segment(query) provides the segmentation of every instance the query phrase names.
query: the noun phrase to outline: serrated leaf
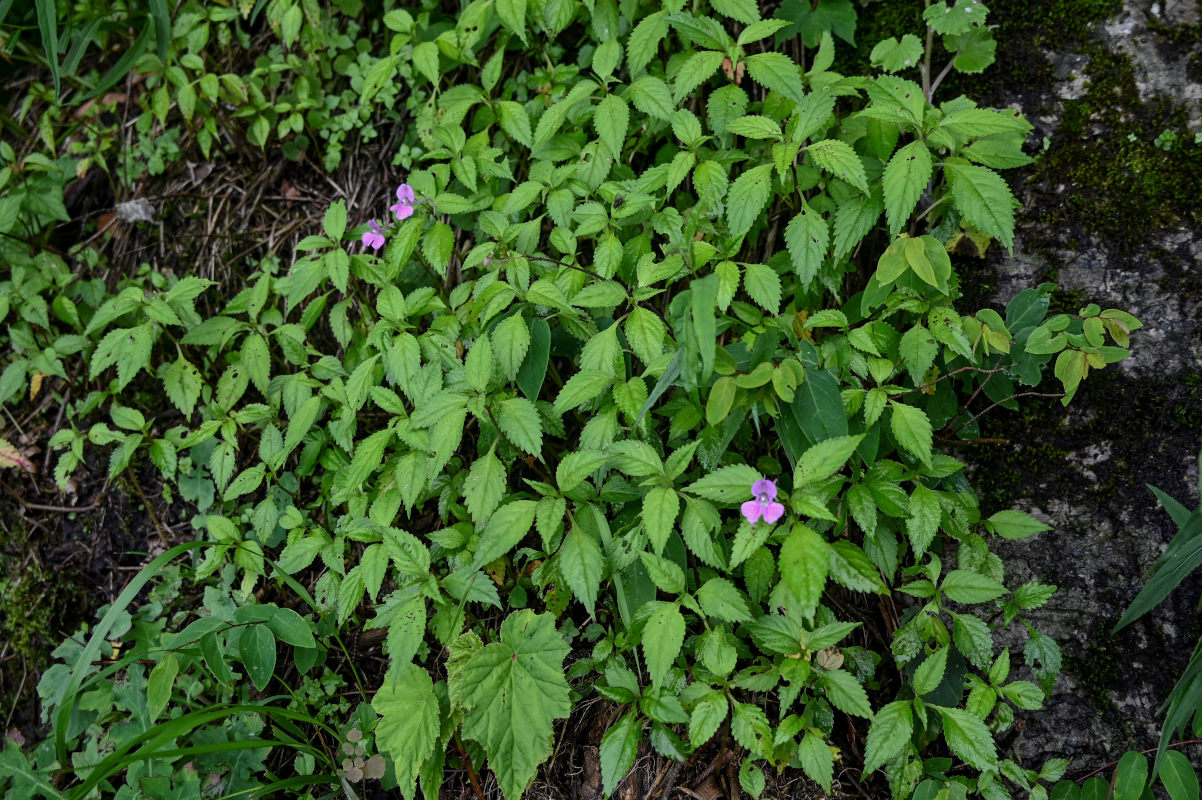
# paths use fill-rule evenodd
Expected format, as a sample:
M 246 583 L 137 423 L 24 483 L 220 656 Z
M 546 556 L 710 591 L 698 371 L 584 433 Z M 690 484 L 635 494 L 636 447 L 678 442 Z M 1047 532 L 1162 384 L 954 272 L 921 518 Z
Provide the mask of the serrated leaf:
M 689 735 L 690 743 L 695 749 L 700 747 L 711 739 L 727 716 L 729 703 L 725 695 L 720 691 L 715 690 L 703 695 L 694 706 L 690 715 L 689 728 Z
M 965 33 L 973 28 L 984 24 L 989 9 L 979 0 L 958 0 L 953 7 L 942 1 L 929 6 L 924 12 L 923 19 L 936 33 L 944 35 L 957 35 Z
M 604 565 L 604 559 L 599 545 L 594 538 L 576 526 L 565 538 L 558 554 L 558 563 L 560 572 L 573 593 L 584 605 L 591 616 L 594 612 Z
M 602 738 L 598 753 L 601 771 L 603 795 L 609 797 L 632 768 L 637 757 L 641 728 L 637 714 L 632 710 L 626 714 L 616 723 L 608 729 Z
M 599 103 L 594 113 L 592 122 L 600 140 L 615 158 L 621 155 L 629 122 L 629 109 L 625 100 L 616 94 L 610 94 Z
M 1026 513 L 1015 510 L 1004 510 L 996 513 L 985 520 L 986 528 L 998 535 L 1008 539 L 1023 539 L 1044 531 L 1051 530 L 1051 527 L 1043 523 Z
M 782 135 L 779 123 L 762 115 L 746 115 L 730 122 L 727 126 L 727 132 L 753 139 L 771 139 L 780 140 Z
M 518 36 L 524 44 L 527 42 L 525 21 L 527 5 L 527 0 L 496 0 L 495 9 L 500 20 L 503 25 Z
M 530 455 L 541 457 L 543 441 L 542 423 L 538 410 L 532 402 L 524 398 L 516 397 L 502 402 L 498 407 L 497 422 L 501 430 L 512 443 Z
M 828 700 L 838 709 L 852 715 L 867 718 L 872 718 L 871 708 L 865 690 L 853 675 L 841 669 L 824 671 L 819 680 L 824 689 Z
M 698 589 L 695 595 L 702 609 L 707 616 L 734 623 L 747 621 L 752 617 L 746 600 L 732 583 L 722 578 L 715 577 L 710 579 Z
M 815 164 L 858 189 L 864 193 L 868 192 L 867 178 L 863 163 L 850 145 L 838 139 L 825 139 L 807 146 L 806 150 Z
M 511 139 L 530 148 L 533 143 L 532 128 L 528 112 L 521 104 L 513 101 L 502 101 L 498 104 L 499 110 L 499 119 L 502 129 Z
M 887 224 L 891 235 L 895 235 L 902 230 L 917 204 L 931 177 L 932 165 L 929 149 L 923 141 L 914 141 L 898 150 L 889 161 L 883 173 L 883 192 Z
M 934 691 L 941 684 L 946 668 L 949 649 L 945 646 L 928 655 L 915 671 L 912 683 L 915 694 L 920 697 Z
M 843 467 L 865 436 L 861 434 L 854 436 L 836 436 L 817 443 L 802 453 L 794 472 L 794 488 L 822 481 Z
M 870 54 L 870 62 L 872 66 L 879 67 L 888 72 L 896 72 L 916 66 L 921 62 L 924 50 L 922 41 L 916 36 L 912 34 L 905 34 L 901 38 L 891 37 L 880 41 L 872 50 Z
M 927 329 L 919 323 L 915 325 L 901 337 L 899 344 L 899 353 L 903 359 L 904 365 L 916 387 L 922 385 L 924 377 L 933 364 L 939 350 L 938 343 Z
M 500 322 L 492 332 L 492 345 L 493 357 L 502 373 L 510 381 L 515 379 L 529 349 L 531 339 L 528 326 L 520 314 L 513 314 Z
M 533 779 L 539 766 L 550 754 L 554 720 L 568 717 L 571 709 L 569 688 L 561 665 L 569 650 L 556 628 L 551 613 L 538 615 L 528 609 L 511 614 L 501 626 L 501 640 L 475 651 L 461 667 L 456 682 L 462 692 L 462 700 L 467 711 L 463 723 L 464 735 L 482 744 L 503 793 L 510 800 L 517 800 Z
M 476 527 L 483 524 L 497 507 L 503 496 L 505 484 L 505 468 L 496 456 L 494 450 L 490 449 L 488 453 L 476 460 L 470 469 L 464 483 L 464 503 Z
M 184 414 L 185 418 L 190 418 L 203 388 L 203 382 L 199 370 L 181 354 L 176 361 L 165 369 L 162 376 L 165 392 L 169 400 Z
M 440 708 L 430 676 L 424 668 L 413 664 L 407 664 L 391 672 L 372 700 L 372 708 L 381 716 L 375 731 L 375 741 L 380 751 L 389 754 L 395 766 L 396 778 L 402 793 L 407 796 L 413 795 L 416 779 L 421 766 L 433 753 L 440 731 Z
M 666 122 L 671 122 L 675 107 L 671 92 L 666 84 L 660 78 L 649 76 L 644 76 L 637 79 L 630 85 L 628 96 L 637 109 L 648 115 Z
M 555 411 L 560 414 L 571 409 L 576 408 L 593 399 L 609 388 L 613 380 L 613 376 L 597 370 L 582 370 L 566 381 L 555 401 L 554 406 Z
M 758 83 L 796 102 L 800 102 L 804 94 L 800 68 L 788 56 L 778 52 L 766 52 L 748 56 L 745 60 L 748 73 Z
M 345 201 L 340 199 L 330 205 L 324 216 L 323 227 L 328 238 L 335 243 L 339 242 L 345 233 L 347 221 L 347 210 Z
M 685 622 L 677 605 L 665 603 L 649 617 L 645 625 L 642 640 L 642 647 L 652 685 L 657 687 L 661 685 L 682 647 L 685 634 Z
M 747 25 L 751 25 L 760 20 L 760 14 L 755 0 L 711 0 L 711 7 L 718 13 Z
M 645 364 L 650 364 L 663 352 L 666 325 L 656 313 L 637 305 L 624 323 L 623 329 L 634 353 Z
M 740 464 L 720 468 L 685 487 L 685 491 L 710 500 L 728 503 L 741 502 L 751 498 L 751 485 L 762 477 L 758 470 L 748 465 Z
M 863 773 L 867 774 L 877 769 L 901 751 L 909 744 L 913 731 L 911 704 L 907 701 L 894 701 L 879 709 L 874 717 L 868 732 L 865 748 L 865 759 Z
M 891 430 L 895 439 L 902 448 L 926 464 L 931 464 L 933 436 L 930 418 L 921 409 L 891 400 L 892 413 L 890 422 Z
M 481 534 L 473 562 L 474 567 L 483 566 L 510 552 L 526 535 L 533 524 L 536 512 L 537 502 L 530 500 L 516 500 L 503 505 L 492 514 L 484 530 Z
M 983 771 L 996 768 L 997 764 L 996 750 L 992 734 L 982 720 L 963 709 L 936 707 L 943 719 L 944 737 L 953 753 L 975 769 Z
M 952 600 L 960 603 L 971 604 L 987 602 L 1002 596 L 1006 591 L 1005 586 L 992 578 L 966 569 L 956 569 L 947 574 L 940 587 L 946 596 Z
M 786 227 L 785 239 L 794 269 L 802 283 L 803 288 L 808 289 L 818 274 L 829 247 L 829 228 L 823 216 L 803 202 L 802 209 Z
M 810 729 L 805 734 L 798 747 L 797 756 L 805 773 L 828 793 L 830 792 L 834 768 L 831 748 L 817 731 Z
M 745 264 L 743 285 L 749 297 L 770 314 L 776 314 L 781 302 L 782 290 L 780 276 L 769 266 L 762 264 Z
M 736 179 L 731 186 L 726 199 L 727 218 L 731 236 L 736 238 L 747 233 L 766 207 L 771 196 L 772 172 L 772 164 L 765 164 L 747 170 Z
M 840 261 L 852 252 L 864 236 L 873 229 L 883 209 L 883 204 L 878 184 L 874 185 L 870 194 L 858 194 L 844 200 L 839 204 L 835 214 L 833 254 L 836 261 Z
M 1010 252 L 1013 248 L 1014 220 L 1014 198 L 1004 180 L 995 172 L 983 166 L 948 163 L 944 167 L 951 189 L 953 199 L 962 216 L 985 233 L 999 240 Z
M 673 101 L 677 104 L 690 95 L 700 86 L 708 80 L 722 64 L 725 57 L 724 53 L 708 50 L 703 50 L 692 55 L 684 65 L 677 73 L 673 83 Z
M 661 554 L 674 527 L 680 505 L 679 498 L 674 489 L 662 487 L 655 487 L 650 490 L 644 498 L 642 506 L 642 516 L 644 529 L 656 555 Z
M 803 614 L 812 618 L 823 592 L 830 567 L 831 549 L 827 542 L 817 533 L 804 525 L 796 524 L 781 548 L 779 562 L 782 580 L 800 604 Z
M 669 28 L 666 11 L 658 11 L 644 17 L 633 29 L 627 41 L 627 65 L 632 76 L 640 74 L 657 52 L 661 41 L 667 35 Z
M 909 502 L 909 515 L 906 522 L 907 532 L 916 559 L 922 557 L 938 532 L 942 511 L 937 494 L 920 483 L 915 486 Z

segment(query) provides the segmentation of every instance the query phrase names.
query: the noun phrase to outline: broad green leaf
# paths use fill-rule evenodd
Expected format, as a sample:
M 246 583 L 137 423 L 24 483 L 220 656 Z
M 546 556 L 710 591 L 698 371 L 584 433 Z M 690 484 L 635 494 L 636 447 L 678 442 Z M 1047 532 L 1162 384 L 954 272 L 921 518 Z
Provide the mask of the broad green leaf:
M 820 676 L 819 681 L 825 691 L 828 700 L 837 708 L 849 714 L 866 718 L 872 718 L 871 708 L 865 690 L 852 674 L 842 669 L 824 671 Z
M 500 503 L 504 493 L 505 483 L 505 468 L 495 454 L 495 448 L 491 448 L 489 452 L 475 461 L 469 471 L 464 484 L 464 502 L 474 524 L 478 527 L 484 523 Z
M 942 515 L 942 510 L 937 494 L 919 482 L 910 497 L 909 506 L 909 514 L 906 525 L 908 536 L 916 558 L 921 558 L 934 539 L 939 527 Z
M 650 116 L 666 122 L 671 122 L 675 107 L 671 92 L 667 86 L 661 79 L 651 76 L 644 76 L 637 79 L 630 85 L 628 97 L 637 109 Z
M 728 225 L 731 237 L 739 237 L 747 233 L 763 212 L 770 198 L 772 179 L 772 164 L 764 164 L 747 170 L 736 179 L 731 186 L 726 199 Z
M 151 671 L 147 679 L 146 699 L 149 718 L 152 722 L 157 719 L 169 703 L 176 678 L 179 671 L 179 662 L 175 652 L 168 651 L 160 658 Z
M 686 492 L 711 500 L 727 503 L 735 503 L 751 499 L 751 488 L 753 483 L 762 477 L 757 469 L 745 464 L 726 466 L 713 471 L 684 488 Z
M 942 682 L 946 669 L 949 648 L 945 646 L 928 655 L 915 671 L 912 683 L 915 694 L 920 697 L 934 691 Z
M 889 161 L 883 173 L 883 193 L 888 228 L 891 236 L 901 232 L 916 206 L 931 177 L 932 167 L 930 152 L 923 141 L 914 141 L 898 150 Z
M 1164 786 L 1171 800 L 1199 800 L 1199 782 L 1197 774 L 1187 756 L 1176 750 L 1166 750 L 1163 756 L 1163 760 L 1158 773 L 1161 782 Z
M 892 434 L 900 446 L 925 464 L 931 464 L 933 434 L 930 419 L 923 411 L 913 406 L 891 400 L 892 413 L 890 422 Z
M 986 167 L 948 162 L 944 167 L 951 189 L 953 199 L 962 216 L 985 233 L 999 240 L 1009 251 L 1013 249 L 1014 221 L 1014 198 L 1004 180 L 996 173 Z
M 818 274 L 829 248 L 829 228 L 825 219 L 803 202 L 802 209 L 786 227 L 785 239 L 794 269 L 806 290 L 811 285 Z
M 528 147 L 533 145 L 533 135 L 529 115 L 525 108 L 519 103 L 512 101 L 502 101 L 498 103 L 500 124 L 504 132 L 513 140 Z M 429 43 L 423 43 L 416 46 L 414 52 L 416 62 L 416 54 L 418 49 Z
M 769 266 L 762 264 L 746 264 L 744 274 L 744 287 L 751 299 L 771 314 L 776 314 L 781 302 L 781 283 L 780 276 Z
M 331 241 L 337 243 L 342 239 L 346 229 L 347 221 L 347 210 L 345 201 L 340 199 L 330 205 L 325 214 L 323 222 L 324 231 Z
M 595 398 L 610 387 L 613 380 L 613 376 L 597 370 L 581 370 L 566 381 L 555 401 L 554 408 L 558 414 L 578 407 Z
M 761 115 L 747 115 L 731 121 L 727 126 L 728 132 L 751 139 L 771 139 L 780 140 L 782 136 L 780 124 L 776 121 Z
M 550 754 L 554 720 L 566 718 L 571 710 L 570 691 L 561 666 L 570 649 L 555 627 L 553 615 L 523 610 L 511 614 L 502 625 L 500 641 L 486 646 L 472 653 L 459 671 L 457 681 L 467 713 L 463 721 L 463 735 L 482 744 L 504 796 L 509 800 L 518 800 L 536 774 L 538 767 Z
M 673 83 L 673 103 L 677 104 L 690 95 L 700 86 L 711 77 L 723 62 L 725 57 L 724 53 L 710 50 L 704 50 L 693 54 L 677 73 Z
M 850 184 L 864 193 L 868 193 L 867 176 L 862 162 L 851 146 L 840 140 L 834 139 L 826 139 L 806 146 L 806 151 L 817 166 L 829 172 L 838 178 Z
M 743 519 L 737 530 L 732 548 L 728 568 L 732 571 L 740 564 L 747 560 L 751 555 L 761 549 L 774 529 L 772 525 L 762 524 L 752 524 Z
M 660 43 L 667 34 L 669 29 L 666 11 L 658 11 L 643 17 L 631 32 L 626 44 L 627 65 L 632 76 L 636 76 L 644 71 L 647 64 L 656 56 Z
M 710 617 L 733 623 L 748 621 L 751 616 L 746 599 L 733 584 L 722 578 L 715 577 L 710 579 L 697 590 L 696 597 L 706 615 Z
M 661 554 L 675 525 L 680 505 L 679 497 L 673 488 L 655 487 L 650 490 L 644 498 L 642 506 L 642 516 L 644 529 L 656 555 Z
M 605 452 L 597 450 L 585 450 L 570 453 L 562 458 L 556 469 L 556 480 L 560 490 L 566 492 L 570 491 L 603 466 L 609 461 L 609 456 Z
M 641 552 L 640 559 L 656 587 L 669 594 L 681 594 L 685 588 L 685 575 L 680 566 L 669 558 L 658 556 L 648 552 Z
M 276 662 L 276 640 L 266 625 L 254 624 L 243 629 L 242 633 L 238 640 L 238 646 L 242 662 L 255 688 L 262 692 L 270 682 L 274 674 Z
M 685 621 L 676 604 L 663 603 L 648 619 L 645 625 L 642 640 L 642 647 L 649 675 L 653 686 L 660 686 L 681 650 L 685 634 Z
M 599 103 L 593 115 L 593 124 L 601 141 L 615 158 L 621 155 L 629 122 L 629 109 L 625 100 L 618 95 L 610 94 Z
M 502 373 L 510 381 L 515 379 L 530 347 L 531 340 L 530 331 L 521 314 L 513 314 L 500 322 L 492 332 L 492 346 L 493 356 Z
M 498 17 L 503 25 L 518 36 L 524 44 L 527 43 L 525 21 L 527 5 L 527 0 L 497 0 L 495 7 Z
M 912 34 L 905 34 L 901 38 L 891 37 L 880 41 L 873 49 L 870 54 L 870 63 L 889 72 L 898 72 L 913 67 L 917 67 L 922 59 L 924 49 L 922 41 Z
M 642 728 L 636 712 L 631 711 L 626 714 L 603 735 L 599 750 L 603 796 L 609 797 L 632 768 L 638 753 L 638 747 Z
M 402 794 L 412 796 L 419 769 L 432 754 L 439 739 L 440 725 L 440 708 L 429 673 L 423 668 L 411 663 L 390 671 L 372 700 L 372 707 L 381 717 L 375 731 L 377 747 L 391 757 L 396 769 L 396 775 Z
M 745 60 L 747 71 L 754 81 L 798 103 L 804 94 L 800 68 L 788 56 L 778 52 L 766 52 L 748 56 Z
M 689 735 L 690 743 L 695 749 L 699 748 L 711 739 L 727 716 L 729 704 L 725 695 L 720 691 L 715 690 L 703 695 L 694 706 L 690 715 L 689 728 Z
M 1015 510 L 1004 510 L 996 513 L 985 520 L 986 528 L 992 532 L 1007 539 L 1022 539 L 1044 531 L 1051 530 L 1051 527 L 1040 522 L 1029 514 Z
M 936 707 L 943 719 L 944 737 L 951 751 L 969 765 L 978 770 L 996 769 L 997 759 L 995 746 L 992 734 L 982 720 L 963 709 Z
M 978 27 L 958 36 L 944 38 L 944 42 L 949 51 L 956 53 L 953 63 L 958 71 L 971 74 L 982 72 L 995 61 L 997 43 L 988 27 Z
M 468 353 L 464 363 L 464 376 L 470 386 L 478 392 L 484 392 L 491 377 L 493 358 L 491 341 L 487 336 L 481 336 L 474 343 Z
M 502 402 L 498 407 L 497 422 L 501 430 L 512 443 L 530 455 L 541 457 L 543 444 L 542 425 L 538 410 L 531 401 L 520 397 L 514 397 Z
M 959 35 L 967 32 L 974 27 L 984 25 L 988 10 L 984 4 L 973 0 L 956 0 L 954 6 L 942 1 L 931 5 L 924 11 L 923 20 L 937 33 L 943 35 Z
M 829 794 L 833 777 L 833 759 L 830 745 L 825 740 L 819 732 L 813 729 L 809 729 L 799 744 L 797 753 L 797 757 L 805 773 Z
M 899 352 L 904 360 L 904 364 L 915 386 L 921 386 L 939 351 L 939 344 L 927 329 L 919 323 L 914 325 L 910 330 L 903 334 L 899 342 Z
M 537 502 L 530 500 L 516 500 L 508 503 L 498 509 L 493 513 L 480 537 L 473 564 L 477 568 L 489 563 L 510 552 L 526 535 L 533 524 L 537 506 Z
M 89 379 L 93 380 L 109 366 L 117 365 L 117 390 L 123 390 L 141 369 L 148 366 L 153 343 L 151 323 L 132 328 L 117 328 L 108 332 L 97 347 L 91 360 Z
M 531 400 L 537 399 L 544 381 L 549 361 L 550 342 L 551 338 L 549 326 L 545 319 L 537 318 L 530 321 L 531 344 L 519 370 L 516 382 L 523 393 Z
M 987 602 L 996 599 L 1006 592 L 1004 585 L 987 576 L 964 569 L 959 569 L 949 572 L 943 581 L 940 588 L 948 598 L 960 603 L 971 604 Z
M 830 575 L 836 582 L 853 591 L 887 594 L 888 590 L 881 578 L 878 569 L 859 546 L 846 540 L 838 540 L 830 544 Z
M 879 185 L 874 183 L 871 193 L 855 195 L 840 202 L 836 211 L 834 228 L 833 255 L 836 261 L 840 261 L 852 253 L 863 237 L 873 229 L 883 210 L 883 205 Z
M 574 527 L 565 539 L 558 554 L 558 562 L 559 570 L 568 586 L 589 612 L 590 616 L 595 614 L 597 598 L 604 566 L 604 559 L 599 545 L 593 537 L 578 527 Z
M 865 746 L 865 759 L 863 773 L 867 774 L 877 769 L 894 756 L 903 750 L 910 742 L 913 730 L 911 704 L 907 701 L 894 701 L 878 710 L 869 729 Z
M 1128 751 L 1120 759 L 1115 771 L 1113 779 L 1113 800 L 1139 800 L 1143 794 L 1148 782 L 1149 770 L 1148 760 L 1143 754 L 1136 751 Z
M 645 364 L 650 364 L 663 352 L 666 327 L 662 319 L 655 313 L 638 305 L 632 310 L 623 327 L 624 331 L 634 353 Z
M 865 436 L 861 434 L 854 436 L 841 436 L 833 437 L 817 443 L 802 453 L 794 473 L 794 487 L 798 488 L 825 480 L 844 466 Z
M 800 604 L 804 614 L 811 619 L 821 598 L 829 570 L 832 550 L 826 541 L 816 532 L 801 524 L 795 524 L 789 536 L 781 547 L 779 565 L 783 581 Z
M 166 394 L 169 400 L 184 414 L 185 418 L 190 418 L 200 396 L 204 383 L 199 370 L 181 354 L 174 362 L 163 371 L 162 378 Z
M 746 25 L 751 25 L 760 21 L 760 14 L 755 0 L 711 0 L 711 5 L 716 12 Z

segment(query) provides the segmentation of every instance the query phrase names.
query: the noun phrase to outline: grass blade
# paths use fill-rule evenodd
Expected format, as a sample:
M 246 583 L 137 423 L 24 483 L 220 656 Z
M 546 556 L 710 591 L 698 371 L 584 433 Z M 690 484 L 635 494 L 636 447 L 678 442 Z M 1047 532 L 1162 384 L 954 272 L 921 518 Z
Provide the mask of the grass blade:
M 48 65 L 52 75 L 56 98 L 60 92 L 60 77 L 58 55 L 59 45 L 57 27 L 57 12 L 54 0 L 35 0 L 37 18 Z

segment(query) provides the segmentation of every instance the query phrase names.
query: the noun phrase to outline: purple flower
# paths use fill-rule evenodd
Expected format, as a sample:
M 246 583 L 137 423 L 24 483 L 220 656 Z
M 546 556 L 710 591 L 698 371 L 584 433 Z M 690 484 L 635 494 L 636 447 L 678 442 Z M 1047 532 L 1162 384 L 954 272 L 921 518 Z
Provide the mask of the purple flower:
M 413 215 L 414 211 L 415 194 L 413 189 L 408 183 L 402 183 L 397 189 L 396 193 L 398 202 L 390 207 L 391 211 L 395 212 L 397 220 L 402 220 L 406 219 Z
M 371 247 L 375 251 L 385 244 L 385 238 L 377 222 L 374 219 L 369 221 L 370 230 L 363 233 L 362 238 L 363 245 Z
M 749 522 L 753 524 L 759 521 L 761 517 L 770 524 L 776 523 L 783 515 L 785 511 L 784 505 L 775 501 L 777 494 L 777 488 L 773 480 L 761 479 L 754 482 L 751 488 L 754 499 L 744 502 L 741 506 L 742 513 Z

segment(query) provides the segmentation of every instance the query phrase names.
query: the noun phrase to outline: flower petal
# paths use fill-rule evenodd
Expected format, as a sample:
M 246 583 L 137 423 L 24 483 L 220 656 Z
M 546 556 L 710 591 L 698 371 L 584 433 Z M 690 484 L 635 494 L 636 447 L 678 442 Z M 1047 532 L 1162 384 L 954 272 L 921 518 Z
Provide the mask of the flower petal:
M 741 506 L 741 511 L 745 518 L 752 524 L 756 523 L 763 513 L 763 508 L 757 500 L 750 500 L 745 502 Z
M 396 195 L 399 201 L 403 204 L 413 204 L 415 200 L 415 193 L 412 187 L 408 183 L 403 183 L 398 187 Z
M 777 488 L 773 480 L 765 479 L 761 479 L 754 482 L 751 489 L 753 495 L 757 498 L 766 496 L 770 500 L 775 499 L 777 495 Z
M 414 213 L 414 208 L 410 205 L 402 203 L 398 203 L 390 207 L 390 210 L 395 212 L 397 220 L 403 220 L 411 217 Z
M 771 502 L 763 506 L 763 519 L 770 524 L 774 524 L 785 514 L 785 508 L 783 504 L 776 502 Z

